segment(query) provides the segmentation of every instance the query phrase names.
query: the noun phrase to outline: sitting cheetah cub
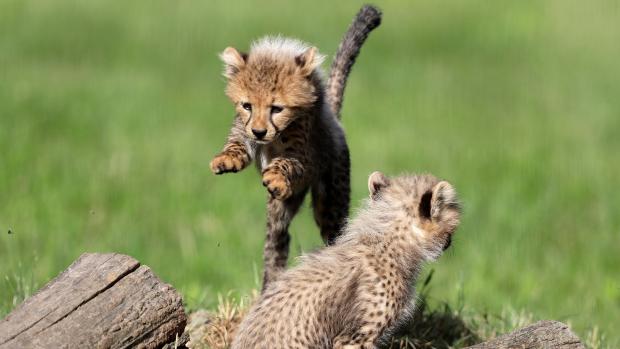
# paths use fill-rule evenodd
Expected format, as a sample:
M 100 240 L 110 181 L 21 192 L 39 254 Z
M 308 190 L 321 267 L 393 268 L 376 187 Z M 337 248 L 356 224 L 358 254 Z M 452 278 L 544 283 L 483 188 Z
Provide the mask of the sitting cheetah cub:
M 460 210 L 455 191 L 451 185 L 430 175 L 408 175 L 390 178 L 376 171 L 369 178 L 370 197 L 355 218 L 351 219 L 334 245 L 302 257 L 299 265 L 286 272 L 268 287 L 239 327 L 231 348 L 375 348 L 383 336 L 388 335 L 399 321 L 407 317 L 415 294 L 413 284 L 424 263 L 438 258 L 451 242 L 451 237 L 459 224 Z

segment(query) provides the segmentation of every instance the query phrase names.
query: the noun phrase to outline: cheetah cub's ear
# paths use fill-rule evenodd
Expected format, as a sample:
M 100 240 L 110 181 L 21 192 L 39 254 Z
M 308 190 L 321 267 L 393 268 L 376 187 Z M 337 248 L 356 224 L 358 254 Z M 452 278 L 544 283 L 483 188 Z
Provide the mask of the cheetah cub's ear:
M 375 171 L 369 176 L 368 183 L 369 195 L 371 199 L 377 199 L 378 195 L 381 190 L 389 185 L 389 180 L 382 172 Z
M 432 190 L 432 194 L 428 193 L 423 196 L 420 205 L 420 214 L 431 220 L 438 225 L 441 233 L 452 234 L 456 229 L 459 223 L 460 215 L 460 207 L 455 189 L 451 184 L 445 181 L 441 181 L 434 186 Z M 428 205 L 425 204 L 425 200 L 429 201 Z
M 221 60 L 224 62 L 224 76 L 229 79 L 233 77 L 237 73 L 244 67 L 247 59 L 247 54 L 241 53 L 232 47 L 227 47 L 220 55 Z
M 318 49 L 314 47 L 310 47 L 303 53 L 295 57 L 295 62 L 297 65 L 300 73 L 304 76 L 308 76 L 324 62 L 325 56 L 318 53 Z

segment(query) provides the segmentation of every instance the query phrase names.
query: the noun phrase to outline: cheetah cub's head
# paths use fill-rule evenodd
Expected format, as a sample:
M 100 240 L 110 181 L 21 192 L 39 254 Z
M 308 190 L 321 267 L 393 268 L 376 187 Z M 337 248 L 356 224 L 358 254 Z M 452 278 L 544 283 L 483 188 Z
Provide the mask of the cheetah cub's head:
M 304 110 L 312 107 L 319 97 L 320 74 L 319 68 L 325 57 L 318 53 L 317 49 L 297 40 L 279 37 L 267 37 L 254 42 L 251 46 L 249 54 L 242 53 L 231 47 L 226 48 L 220 55 L 224 65 L 224 75 L 227 80 L 226 94 L 234 104 L 238 115 L 243 122 L 245 132 L 248 138 L 262 144 L 271 142 Z
M 456 192 L 451 184 L 445 181 L 441 181 L 431 175 L 408 175 L 389 178 L 379 172 L 375 172 L 370 175 L 368 183 L 371 201 L 376 202 L 382 207 L 398 212 L 397 220 L 402 223 L 401 229 L 405 231 L 419 243 L 430 259 L 435 259 L 446 249 L 450 246 L 454 232 L 459 224 L 460 210 Z

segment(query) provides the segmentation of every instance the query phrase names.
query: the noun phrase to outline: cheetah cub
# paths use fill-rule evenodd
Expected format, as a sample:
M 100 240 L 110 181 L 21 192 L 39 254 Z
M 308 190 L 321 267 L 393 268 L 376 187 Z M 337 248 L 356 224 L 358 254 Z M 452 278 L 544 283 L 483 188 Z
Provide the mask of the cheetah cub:
M 451 243 L 451 237 L 459 223 L 460 210 L 455 191 L 451 185 L 430 175 L 408 175 L 390 178 L 376 171 L 369 178 L 370 197 L 359 211 L 356 217 L 350 220 L 335 244 L 313 254 L 303 256 L 298 266 L 286 272 L 266 289 L 241 324 L 232 345 L 232 349 L 251 348 L 263 349 L 272 348 L 375 348 L 384 336 L 388 335 L 409 314 L 415 294 L 413 286 L 417 276 L 425 262 L 436 260 Z
M 225 68 L 224 74 L 227 79 L 226 93 L 235 106 L 236 114 L 230 134 L 222 152 L 211 161 L 210 168 L 216 174 L 241 171 L 254 159 L 262 177 L 262 182 L 271 195 L 268 204 L 267 234 L 264 249 L 264 268 L 263 287 L 284 270 L 287 262 L 290 237 L 288 231 L 290 223 L 302 203 L 307 192 L 311 189 L 314 216 L 326 244 L 332 243 L 339 233 L 348 214 L 350 196 L 349 177 L 350 165 L 349 152 L 339 117 L 346 80 L 361 47 L 370 31 L 380 24 L 381 13 L 373 6 L 364 6 L 345 35 L 334 60 L 326 87 L 319 67 L 325 58 L 316 49 L 298 40 L 279 37 L 267 37 L 253 43 L 248 54 L 242 53 L 231 47 L 225 49 L 221 55 Z

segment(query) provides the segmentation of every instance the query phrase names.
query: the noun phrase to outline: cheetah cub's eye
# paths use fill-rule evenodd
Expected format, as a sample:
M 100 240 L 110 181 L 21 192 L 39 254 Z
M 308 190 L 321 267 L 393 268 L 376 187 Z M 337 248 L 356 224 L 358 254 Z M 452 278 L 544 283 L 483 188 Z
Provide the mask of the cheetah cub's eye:
M 272 105 L 271 108 L 271 113 L 273 114 L 277 114 L 283 111 L 284 108 L 282 106 Z
M 241 104 L 242 108 L 248 111 L 251 111 L 252 110 L 252 106 L 251 104 L 246 102 Z

